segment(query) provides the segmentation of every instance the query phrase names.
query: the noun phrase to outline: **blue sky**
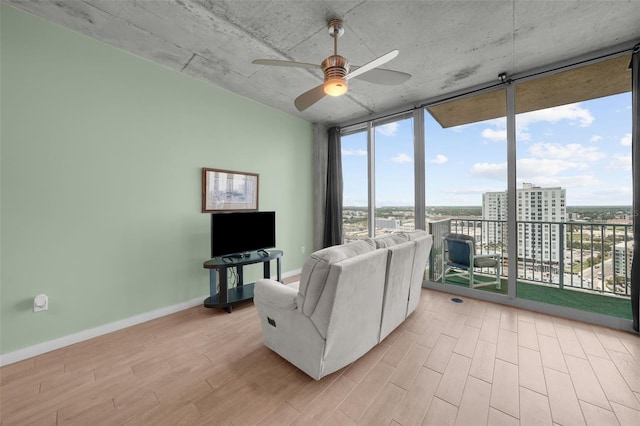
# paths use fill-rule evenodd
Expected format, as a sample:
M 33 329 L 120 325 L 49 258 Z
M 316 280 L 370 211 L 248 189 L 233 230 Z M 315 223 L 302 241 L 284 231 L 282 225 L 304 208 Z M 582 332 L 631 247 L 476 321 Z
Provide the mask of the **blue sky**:
M 566 189 L 567 205 L 632 205 L 631 152 L 631 93 L 618 95 L 517 115 L 517 180 L 519 189 L 525 181 L 544 187 L 561 187 Z M 480 206 L 483 192 L 505 190 L 507 174 L 506 119 L 498 119 L 444 129 L 426 112 L 425 129 L 426 155 L 427 206 Z M 376 207 L 413 205 L 413 132 L 411 119 L 376 127 Z M 366 133 L 360 133 L 342 138 L 344 189 L 344 205 L 366 206 Z

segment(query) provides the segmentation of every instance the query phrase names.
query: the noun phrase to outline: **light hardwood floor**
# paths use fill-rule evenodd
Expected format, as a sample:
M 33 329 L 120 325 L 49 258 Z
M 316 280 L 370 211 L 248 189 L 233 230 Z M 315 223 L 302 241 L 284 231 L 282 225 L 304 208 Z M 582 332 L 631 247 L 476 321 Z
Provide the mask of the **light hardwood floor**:
M 314 381 L 264 346 L 256 309 L 251 302 L 236 307 L 232 313 L 197 307 L 1 368 L 0 409 L 2 425 L 135 425 L 263 424 L 268 425 L 357 424 L 380 425 L 548 425 L 640 425 L 640 338 L 636 335 L 467 298 L 460 304 L 453 303 L 449 294 L 423 289 L 421 304 L 408 320 L 360 360 L 320 381 Z

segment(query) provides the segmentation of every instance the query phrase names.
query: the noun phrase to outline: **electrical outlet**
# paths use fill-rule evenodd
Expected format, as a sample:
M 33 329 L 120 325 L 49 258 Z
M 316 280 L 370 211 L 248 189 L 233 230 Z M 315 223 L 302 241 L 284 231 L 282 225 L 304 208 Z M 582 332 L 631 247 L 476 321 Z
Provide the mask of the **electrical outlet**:
M 48 296 L 44 294 L 40 294 L 34 297 L 33 312 L 39 312 L 48 310 Z
M 305 253 L 306 250 L 304 245 L 302 246 L 301 247 L 301 253 Z

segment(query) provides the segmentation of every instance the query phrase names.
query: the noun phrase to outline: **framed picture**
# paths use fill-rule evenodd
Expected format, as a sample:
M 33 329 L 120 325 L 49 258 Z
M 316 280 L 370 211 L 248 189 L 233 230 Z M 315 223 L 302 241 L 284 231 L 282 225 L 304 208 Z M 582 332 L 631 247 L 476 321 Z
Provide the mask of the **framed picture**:
M 202 212 L 205 213 L 225 211 L 233 211 L 258 210 L 258 174 L 208 168 L 202 168 Z

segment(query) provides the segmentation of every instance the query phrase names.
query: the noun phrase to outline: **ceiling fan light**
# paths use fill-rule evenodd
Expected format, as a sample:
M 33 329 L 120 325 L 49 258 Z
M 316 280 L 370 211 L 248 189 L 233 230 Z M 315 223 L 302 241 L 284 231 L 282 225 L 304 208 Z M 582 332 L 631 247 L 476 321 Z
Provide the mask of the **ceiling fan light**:
M 347 92 L 348 88 L 347 82 L 345 78 L 328 78 L 324 83 L 324 91 L 327 95 L 334 96 L 338 96 L 342 95 Z

